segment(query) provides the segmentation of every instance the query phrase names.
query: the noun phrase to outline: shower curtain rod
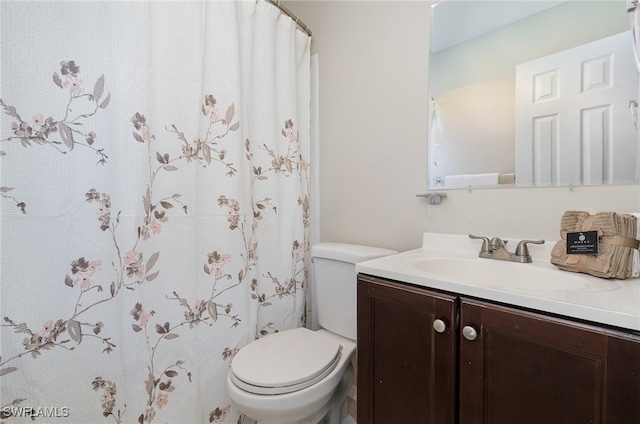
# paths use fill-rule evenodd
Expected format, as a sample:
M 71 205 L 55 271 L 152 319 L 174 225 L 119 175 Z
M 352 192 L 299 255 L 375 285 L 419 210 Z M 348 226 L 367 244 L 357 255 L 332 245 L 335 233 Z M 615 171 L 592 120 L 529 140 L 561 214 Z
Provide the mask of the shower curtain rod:
M 284 6 L 281 4 L 280 0 L 264 0 L 278 8 L 283 13 L 293 19 L 296 24 L 300 30 L 307 34 L 308 36 L 312 36 L 312 32 L 297 16 Z

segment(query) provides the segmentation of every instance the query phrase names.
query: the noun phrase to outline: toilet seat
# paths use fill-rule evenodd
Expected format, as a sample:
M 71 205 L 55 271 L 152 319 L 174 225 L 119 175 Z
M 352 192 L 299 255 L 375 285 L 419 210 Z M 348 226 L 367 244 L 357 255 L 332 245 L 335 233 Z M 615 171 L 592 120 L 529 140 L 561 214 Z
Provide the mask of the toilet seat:
M 244 347 L 234 356 L 229 375 L 234 384 L 243 390 L 256 394 L 268 394 L 272 395 L 289 393 L 307 388 L 320 381 L 333 371 L 340 359 L 342 346 L 337 341 L 305 328 L 299 328 L 273 334 L 257 340 Z

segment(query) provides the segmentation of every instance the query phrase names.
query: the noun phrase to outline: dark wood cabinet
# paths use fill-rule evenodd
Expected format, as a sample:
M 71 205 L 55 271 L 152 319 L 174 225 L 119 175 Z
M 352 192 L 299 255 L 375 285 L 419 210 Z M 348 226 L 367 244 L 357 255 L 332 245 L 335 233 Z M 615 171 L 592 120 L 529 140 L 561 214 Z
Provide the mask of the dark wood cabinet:
M 640 336 L 599 326 L 498 305 L 492 303 L 410 286 L 377 278 L 360 275 L 358 285 L 358 420 L 363 423 L 556 424 L 625 424 L 640 423 Z M 444 318 L 448 321 L 445 332 L 437 333 L 432 322 Z
M 530 424 L 548 423 L 569 424 L 592 423 L 623 424 L 640 423 L 640 338 L 624 333 L 562 319 L 463 298 L 460 304 L 460 366 L 459 370 L 460 424 L 488 423 L 495 424 L 509 423 Z M 475 340 L 466 340 L 464 333 L 465 327 L 471 327 L 477 335 Z
M 446 424 L 455 422 L 456 392 L 456 351 L 457 337 L 455 333 L 456 305 L 455 297 L 369 277 L 360 277 L 358 281 L 358 379 L 358 422 L 371 424 L 420 423 Z M 433 322 L 440 319 L 442 333 L 434 330 Z

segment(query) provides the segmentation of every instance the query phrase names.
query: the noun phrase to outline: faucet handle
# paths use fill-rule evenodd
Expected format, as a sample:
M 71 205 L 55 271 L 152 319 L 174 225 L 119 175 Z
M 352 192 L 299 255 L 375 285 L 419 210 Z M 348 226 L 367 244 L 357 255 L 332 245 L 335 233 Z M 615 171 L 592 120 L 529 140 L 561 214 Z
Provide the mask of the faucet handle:
M 490 241 L 491 240 L 487 237 L 483 236 L 478 236 L 470 234 L 469 235 L 469 239 L 474 239 L 483 240 L 483 241 L 480 252 L 489 253 L 490 253 L 489 247 Z
M 527 244 L 531 243 L 532 244 L 544 244 L 546 240 L 521 240 L 517 246 L 515 253 L 516 256 L 525 257 L 530 256 Z

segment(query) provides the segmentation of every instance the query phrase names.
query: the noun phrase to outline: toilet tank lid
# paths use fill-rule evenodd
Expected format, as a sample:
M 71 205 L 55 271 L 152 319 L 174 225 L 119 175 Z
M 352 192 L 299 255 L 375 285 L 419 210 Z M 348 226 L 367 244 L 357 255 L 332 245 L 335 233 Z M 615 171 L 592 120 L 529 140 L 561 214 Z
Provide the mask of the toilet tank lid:
M 397 251 L 383 248 L 360 245 L 331 242 L 326 242 L 313 245 L 311 249 L 311 256 L 315 258 L 320 258 L 336 260 L 354 264 L 360 262 L 397 253 Z

